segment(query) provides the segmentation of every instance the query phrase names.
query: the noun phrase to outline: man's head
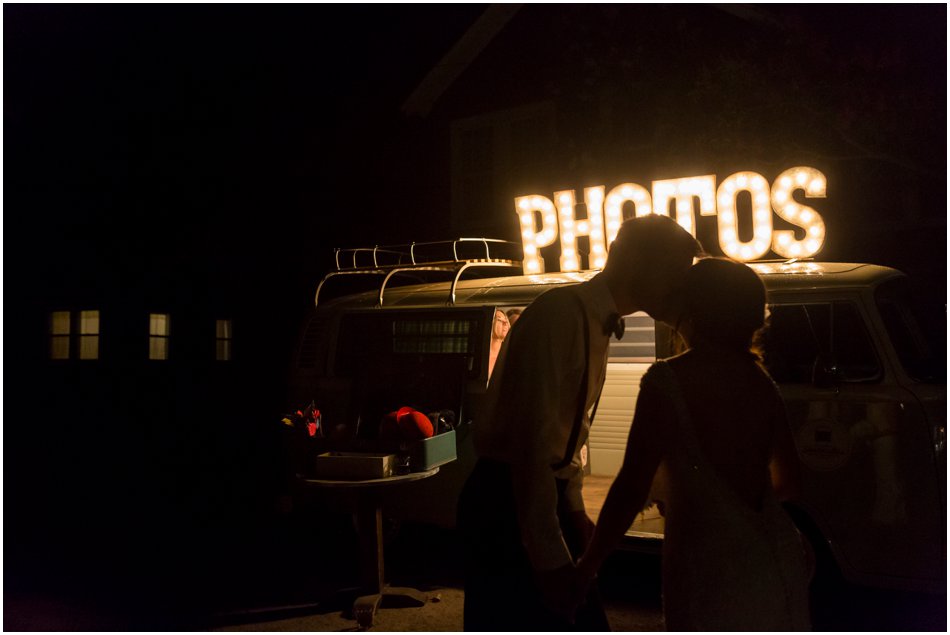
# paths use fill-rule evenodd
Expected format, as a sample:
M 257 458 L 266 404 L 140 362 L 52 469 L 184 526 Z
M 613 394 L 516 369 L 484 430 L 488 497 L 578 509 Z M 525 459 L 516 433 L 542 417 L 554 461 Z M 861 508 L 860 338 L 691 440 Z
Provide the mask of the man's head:
M 603 273 L 619 310 L 621 314 L 627 314 L 640 310 L 645 311 L 655 319 L 670 323 L 674 322 L 678 312 L 677 304 L 674 300 L 681 288 L 685 276 L 695 257 L 699 257 L 703 251 L 699 242 L 677 223 L 667 216 L 652 214 L 647 216 L 629 219 L 622 224 L 615 240 L 611 246 Z

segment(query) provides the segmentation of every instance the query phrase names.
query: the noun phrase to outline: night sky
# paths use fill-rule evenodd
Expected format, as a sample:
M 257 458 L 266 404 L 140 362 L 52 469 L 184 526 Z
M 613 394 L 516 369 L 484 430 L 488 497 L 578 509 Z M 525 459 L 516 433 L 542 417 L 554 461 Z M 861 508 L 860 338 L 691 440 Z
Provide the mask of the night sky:
M 103 6 L 9 5 L 4 8 L 8 232 L 61 255 L 82 254 L 72 271 L 94 287 L 111 274 L 121 286 L 133 280 L 226 273 L 269 280 L 262 291 L 279 286 L 298 307 L 329 263 L 332 247 L 449 237 L 447 174 L 395 150 L 418 122 L 399 110 L 413 89 L 483 11 L 486 5 L 196 6 Z M 831 156 L 894 154 L 873 170 L 909 169 L 910 178 L 924 178 L 925 201 L 910 201 L 943 220 L 945 172 L 945 8 L 938 6 L 773 5 L 724 11 L 708 8 L 689 26 L 689 10 L 645 5 L 614 16 L 610 7 L 546 9 L 530 5 L 511 20 L 509 32 L 522 28 L 536 38 L 519 61 L 538 75 L 572 57 L 578 64 L 562 77 L 551 75 L 549 95 L 602 91 L 631 59 L 645 60 L 638 79 L 640 95 L 661 95 L 647 118 L 631 117 L 637 135 L 653 145 L 643 162 L 600 162 L 593 178 L 650 180 L 762 164 L 768 150 L 773 172 L 783 159 L 767 148 L 777 127 L 795 128 L 801 149 Z M 822 148 L 833 135 L 816 114 L 810 122 L 811 139 L 796 114 L 764 115 L 798 100 L 811 107 L 806 89 L 838 97 L 833 82 L 868 80 L 849 102 L 834 103 L 835 122 L 857 134 L 854 145 Z M 580 188 L 591 175 L 581 156 L 594 151 L 562 131 L 561 147 L 574 147 L 581 160 L 565 161 L 556 185 Z M 874 257 L 849 248 L 852 221 L 829 238 L 830 258 Z M 55 259 L 38 259 L 29 268 L 45 286 L 63 281 Z M 476 97 L 464 90 L 485 90 L 477 63 L 448 102 Z M 571 11 L 608 17 L 600 33 L 572 20 Z M 714 62 L 728 54 L 750 66 L 729 76 Z M 587 44 L 568 51 L 557 42 L 575 28 Z M 688 128 L 695 121 L 688 146 L 664 132 L 670 126 Z M 495 71 L 499 101 L 518 89 Z M 540 15 L 565 17 L 533 29 L 522 26 Z M 778 78 L 775 87 L 754 84 L 759 72 Z M 904 204 L 896 192 L 875 192 L 877 200 L 893 196 L 885 205 Z M 697 99 L 702 121 L 678 100 Z M 723 146 L 741 148 L 731 162 L 722 160 Z M 512 221 L 496 227 L 497 237 L 511 237 Z M 754 140 L 736 139 L 730 127 L 751 131 Z M 707 70 L 707 80 L 688 84 L 699 66 Z M 393 176 L 414 170 L 420 173 L 406 183 Z M 789 73 L 789 59 L 800 63 L 797 76 Z M 407 231 L 410 213 L 423 221 Z M 533 62 L 530 51 L 543 51 L 544 59 Z M 846 183 L 831 173 L 831 188 Z M 924 115 L 940 116 L 910 127 Z M 879 136 L 861 129 L 878 126 Z
M 5 7 L 5 109 L 7 157 L 7 227 L 10 235 L 44 233 L 44 248 L 67 254 L 92 246 L 104 261 L 94 274 L 129 266 L 144 249 L 160 260 L 167 251 L 179 252 L 176 270 L 267 272 L 299 276 L 299 266 L 309 263 L 309 287 L 336 241 L 354 240 L 349 221 L 335 216 L 378 170 L 374 140 L 396 121 L 401 101 L 484 7 L 305 6 L 18 6 Z M 49 269 L 42 271 L 48 282 L 59 277 Z

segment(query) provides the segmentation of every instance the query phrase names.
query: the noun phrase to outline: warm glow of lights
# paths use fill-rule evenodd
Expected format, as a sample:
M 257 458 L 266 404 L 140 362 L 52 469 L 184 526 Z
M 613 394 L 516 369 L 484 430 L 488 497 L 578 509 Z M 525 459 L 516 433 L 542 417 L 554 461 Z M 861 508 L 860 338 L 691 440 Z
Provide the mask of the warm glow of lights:
M 623 220 L 622 215 L 623 205 L 627 202 L 633 202 L 636 217 L 646 216 L 652 212 L 652 200 L 650 194 L 643 186 L 633 183 L 624 183 L 613 188 L 606 196 L 605 215 L 607 230 L 607 237 L 606 241 L 608 248 L 615 238 Z
M 654 209 L 660 214 L 669 215 L 669 206 L 671 200 L 675 201 L 677 222 L 695 237 L 696 233 L 693 211 L 693 197 L 698 197 L 700 201 L 700 214 L 704 216 L 716 215 L 715 195 L 716 185 L 716 178 L 714 174 L 705 176 L 653 181 L 652 185 Z
M 520 220 L 523 239 L 524 253 L 523 265 L 525 273 L 543 273 L 543 262 L 540 258 L 538 250 L 553 243 L 557 235 L 557 220 L 554 205 L 550 199 L 537 195 L 532 195 L 515 198 L 515 205 Z M 542 228 L 535 227 L 535 212 L 539 212 L 542 219 Z
M 759 194 L 768 191 L 769 186 L 764 177 L 756 172 L 737 172 L 723 181 L 717 192 L 719 242 L 724 254 L 736 260 L 746 261 L 760 258 L 767 252 L 772 239 L 772 221 L 768 203 Z M 741 242 L 738 237 L 736 202 L 738 192 L 747 191 L 751 193 L 753 218 L 753 239 L 749 242 Z
M 564 272 L 578 271 L 580 267 L 577 242 L 579 237 L 588 236 L 590 244 L 589 269 L 602 269 L 606 260 L 606 249 L 603 226 L 604 214 L 603 204 L 604 198 L 604 186 L 585 188 L 584 196 L 588 214 L 588 219 L 576 219 L 576 203 L 574 190 L 557 191 L 553 196 L 557 203 L 557 211 L 559 219 L 561 252 L 560 261 L 560 270 Z
M 573 230 L 575 217 L 575 199 L 573 190 L 555 192 L 554 197 L 557 201 L 559 220 L 561 230 L 560 237 L 561 252 L 560 259 L 560 271 L 578 271 L 577 259 L 575 254 L 576 238 Z
M 795 203 L 791 193 L 796 189 L 804 190 L 806 198 L 824 198 L 826 194 L 826 179 L 824 174 L 813 168 L 801 166 L 788 169 L 777 177 L 772 187 L 772 204 L 775 214 L 781 218 L 805 230 L 806 238 L 802 240 L 795 240 L 793 230 L 775 230 L 773 251 L 784 258 L 795 258 L 810 257 L 816 254 L 823 246 L 825 235 L 825 227 L 822 217 L 813 208 Z
M 544 273 L 544 262 L 540 255 L 541 249 L 559 242 L 561 271 L 576 272 L 582 264 L 578 248 L 579 237 L 587 236 L 590 244 L 587 266 L 595 271 L 604 267 L 610 245 L 614 240 L 624 219 L 624 204 L 633 203 L 633 216 L 640 217 L 655 213 L 675 216 L 677 222 L 694 236 L 698 233 L 695 217 L 697 202 L 701 216 L 717 216 L 719 242 L 724 255 L 747 262 L 762 257 L 770 250 L 783 258 L 807 258 L 818 252 L 825 241 L 825 224 L 817 211 L 794 200 L 792 195 L 795 190 L 803 190 L 806 197 L 824 197 L 827 183 L 821 171 L 808 167 L 794 167 L 781 173 L 771 185 L 761 174 L 751 171 L 740 171 L 724 179 L 717 188 L 715 174 L 654 181 L 651 192 L 637 183 L 621 183 L 607 192 L 604 186 L 586 187 L 583 193 L 588 218 L 577 219 L 575 190 L 556 191 L 552 197 L 529 195 L 515 198 L 515 205 L 521 228 L 524 250 L 524 269 L 527 274 Z M 749 222 L 745 205 L 751 204 L 752 237 L 747 241 L 740 240 L 740 234 L 747 235 L 747 229 L 740 233 L 737 203 L 741 194 L 743 203 L 742 222 Z M 804 237 L 797 241 L 794 230 L 774 229 L 773 213 L 804 231 Z
M 605 235 L 603 226 L 604 218 L 604 208 L 605 190 L 604 186 L 586 187 L 584 193 L 588 215 L 588 219 L 578 223 L 578 235 L 588 235 L 591 252 L 589 256 L 589 268 L 598 270 L 604 267 L 606 260 L 606 244 L 604 240 Z M 581 222 L 585 223 L 584 228 L 580 229 Z

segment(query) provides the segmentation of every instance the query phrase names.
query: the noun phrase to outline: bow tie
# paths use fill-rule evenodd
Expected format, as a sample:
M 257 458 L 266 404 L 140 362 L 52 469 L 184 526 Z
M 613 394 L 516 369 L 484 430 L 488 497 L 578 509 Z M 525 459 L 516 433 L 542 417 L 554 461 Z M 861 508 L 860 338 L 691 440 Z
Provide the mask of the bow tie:
M 614 335 L 619 341 L 623 337 L 625 329 L 625 324 L 623 319 L 618 313 L 613 313 L 608 316 L 604 324 L 604 333 L 609 336 Z

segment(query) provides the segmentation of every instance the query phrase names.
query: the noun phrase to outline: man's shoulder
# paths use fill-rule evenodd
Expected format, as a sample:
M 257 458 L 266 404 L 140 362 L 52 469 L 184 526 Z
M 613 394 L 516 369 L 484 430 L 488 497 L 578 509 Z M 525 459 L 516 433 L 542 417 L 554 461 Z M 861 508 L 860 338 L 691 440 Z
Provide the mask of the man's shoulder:
M 569 303 L 576 304 L 580 296 L 582 284 L 577 284 L 558 286 L 546 291 L 536 298 L 529 308 L 536 306 L 544 306 L 556 304 L 567 304 Z
M 518 321 L 517 328 L 512 329 L 510 337 L 514 342 L 526 339 L 548 338 L 554 336 L 565 336 L 568 332 L 573 331 L 580 322 L 579 316 L 583 308 L 582 302 L 578 302 L 577 285 L 556 287 L 545 292 L 533 301 L 524 311 Z
M 573 321 L 582 309 L 583 305 L 583 300 L 578 292 L 578 285 L 555 287 L 538 296 L 524 311 L 518 321 L 524 320 L 526 324 L 537 323 L 547 323 L 565 321 Z

